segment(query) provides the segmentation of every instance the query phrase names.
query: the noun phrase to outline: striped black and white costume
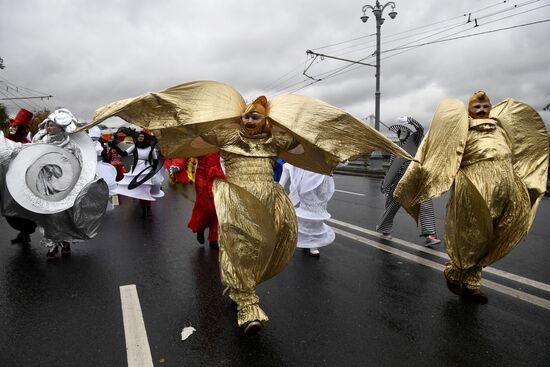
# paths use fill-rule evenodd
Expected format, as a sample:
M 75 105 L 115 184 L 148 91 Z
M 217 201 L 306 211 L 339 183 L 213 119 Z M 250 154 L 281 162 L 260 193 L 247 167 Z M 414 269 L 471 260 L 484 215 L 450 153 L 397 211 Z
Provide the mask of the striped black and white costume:
M 394 190 L 410 164 L 410 161 L 393 155 L 390 158 L 390 166 L 381 187 L 381 191 L 386 195 L 385 210 L 376 228 L 379 233 L 389 234 L 392 232 L 394 218 L 401 205 L 393 198 Z M 399 123 L 389 127 L 390 130 L 395 132 L 399 139 L 399 145 L 410 154 L 414 156 L 424 136 L 424 128 L 414 119 L 408 116 L 399 118 Z M 435 235 L 436 231 L 435 222 L 435 214 L 432 201 L 431 199 L 421 204 L 420 208 L 419 219 L 421 230 L 420 236 Z

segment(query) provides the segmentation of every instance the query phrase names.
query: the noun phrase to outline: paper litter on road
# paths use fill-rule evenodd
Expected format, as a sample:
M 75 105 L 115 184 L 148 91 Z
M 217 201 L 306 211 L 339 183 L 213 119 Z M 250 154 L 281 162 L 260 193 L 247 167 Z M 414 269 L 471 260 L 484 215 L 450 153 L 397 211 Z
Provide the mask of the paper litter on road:
M 196 331 L 196 330 L 194 327 L 190 326 L 188 327 L 184 327 L 181 334 L 182 341 L 186 340 L 192 333 Z

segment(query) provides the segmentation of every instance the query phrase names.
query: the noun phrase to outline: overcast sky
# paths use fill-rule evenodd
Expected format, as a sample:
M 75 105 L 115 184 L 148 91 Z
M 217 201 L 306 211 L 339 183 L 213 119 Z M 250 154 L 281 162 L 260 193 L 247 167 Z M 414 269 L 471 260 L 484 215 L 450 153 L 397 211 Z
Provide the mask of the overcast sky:
M 2 101 L 12 116 L 22 107 L 29 109 L 67 107 L 81 120 L 89 121 L 96 109 L 107 103 L 195 80 L 215 80 L 227 83 L 237 89 L 248 101 L 264 93 L 268 98 L 292 92 L 319 98 L 362 118 L 374 113 L 375 68 L 326 58 L 312 59 L 305 54 L 308 49 L 331 56 L 374 63 L 376 22 L 370 10 L 368 22 L 361 23 L 362 6 L 376 1 L 350 0 L 280 0 L 274 1 L 230 0 L 162 0 L 150 1 L 128 0 L 51 0 L 0 0 L 0 55 L 5 67 L 0 73 L 0 98 L 51 95 L 52 99 Z M 427 0 L 422 1 L 396 0 L 397 15 L 393 20 L 388 17 L 389 5 L 384 12 L 386 20 L 382 27 L 381 95 L 381 121 L 391 123 L 401 115 L 411 115 L 427 126 L 438 103 L 446 96 L 465 100 L 476 90 L 485 90 L 494 104 L 508 96 L 523 101 L 540 111 L 548 126 L 550 114 L 541 110 L 550 103 L 550 21 L 524 26 L 526 24 L 550 19 L 550 0 L 531 1 Z M 464 38 L 418 47 L 402 48 L 455 37 Z M 302 74 L 308 65 L 307 74 L 322 81 L 315 82 Z

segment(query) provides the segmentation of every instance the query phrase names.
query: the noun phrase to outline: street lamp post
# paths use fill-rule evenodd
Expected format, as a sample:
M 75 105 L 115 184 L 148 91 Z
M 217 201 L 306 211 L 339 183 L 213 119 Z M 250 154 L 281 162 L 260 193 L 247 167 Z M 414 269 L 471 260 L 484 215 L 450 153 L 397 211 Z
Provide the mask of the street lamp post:
M 375 101 L 375 128 L 378 132 L 380 129 L 380 94 L 381 96 L 380 87 L 380 46 L 381 26 L 385 20 L 382 16 L 385 9 L 390 6 L 391 10 L 387 15 L 392 19 L 396 18 L 397 13 L 395 9 L 396 4 L 392 1 L 388 2 L 383 5 L 380 4 L 379 0 L 376 0 L 376 4 L 374 6 L 370 5 L 364 5 L 362 8 L 363 16 L 360 17 L 363 23 L 366 23 L 369 17 L 366 14 L 367 10 L 371 10 L 375 17 L 376 23 L 376 59 L 375 70 L 376 68 L 375 76 L 376 80 Z M 369 170 L 372 174 L 381 175 L 385 172 L 382 166 L 382 154 L 378 151 L 373 151 L 369 160 Z
M 375 129 L 379 131 L 380 119 L 380 45 L 381 26 L 385 20 L 382 16 L 385 9 L 390 5 L 391 10 L 387 15 L 392 19 L 396 18 L 397 13 L 395 9 L 396 4 L 392 1 L 388 2 L 383 5 L 377 0 L 375 5 L 364 5 L 362 9 L 363 14 L 360 18 L 365 24 L 369 18 L 366 14 L 366 10 L 370 9 L 374 15 L 376 20 L 376 65 L 375 63 L 376 72 L 375 76 L 376 80 L 375 103 Z

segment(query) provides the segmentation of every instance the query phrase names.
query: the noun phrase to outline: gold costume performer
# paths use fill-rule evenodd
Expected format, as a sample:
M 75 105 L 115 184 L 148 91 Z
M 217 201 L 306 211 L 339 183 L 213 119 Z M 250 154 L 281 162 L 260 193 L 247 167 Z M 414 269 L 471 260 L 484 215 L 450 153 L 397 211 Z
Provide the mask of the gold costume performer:
M 450 99 L 444 100 L 437 109 L 431 127 L 416 156 L 395 191 L 395 197 L 414 218 L 418 217 L 419 204 L 427 199 L 438 196 L 451 188 L 445 223 L 445 243 L 450 259 L 444 272 L 449 291 L 485 304 L 489 299 L 480 289 L 482 268 L 496 262 L 507 254 L 526 236 L 534 218 L 540 200 L 546 189 L 548 162 L 548 136 L 543 120 L 529 105 L 508 98 L 493 107 L 484 92 L 480 91 L 471 96 L 467 110 L 462 102 Z
M 271 278 L 284 268 L 293 255 L 297 239 L 297 224 L 294 208 L 281 186 L 273 180 L 273 163 L 279 157 L 299 167 L 329 175 L 339 162 L 377 150 L 382 150 L 413 159 L 407 153 L 380 133 L 343 111 L 313 98 L 295 95 L 279 96 L 268 102 L 263 95 L 247 106 L 239 93 L 227 85 L 212 81 L 198 81 L 175 86 L 162 91 L 112 103 L 97 110 L 93 120 L 86 128 L 115 115 L 151 130 L 163 130 L 159 139 L 163 152 L 168 156 L 200 156 L 219 150 L 223 158 L 227 176 L 226 181 L 215 180 L 213 189 L 215 206 L 219 222 L 219 257 L 222 282 L 228 295 L 238 306 L 237 325 L 243 327 L 247 336 L 256 333 L 269 318 L 260 307 L 256 289 L 257 284 Z

